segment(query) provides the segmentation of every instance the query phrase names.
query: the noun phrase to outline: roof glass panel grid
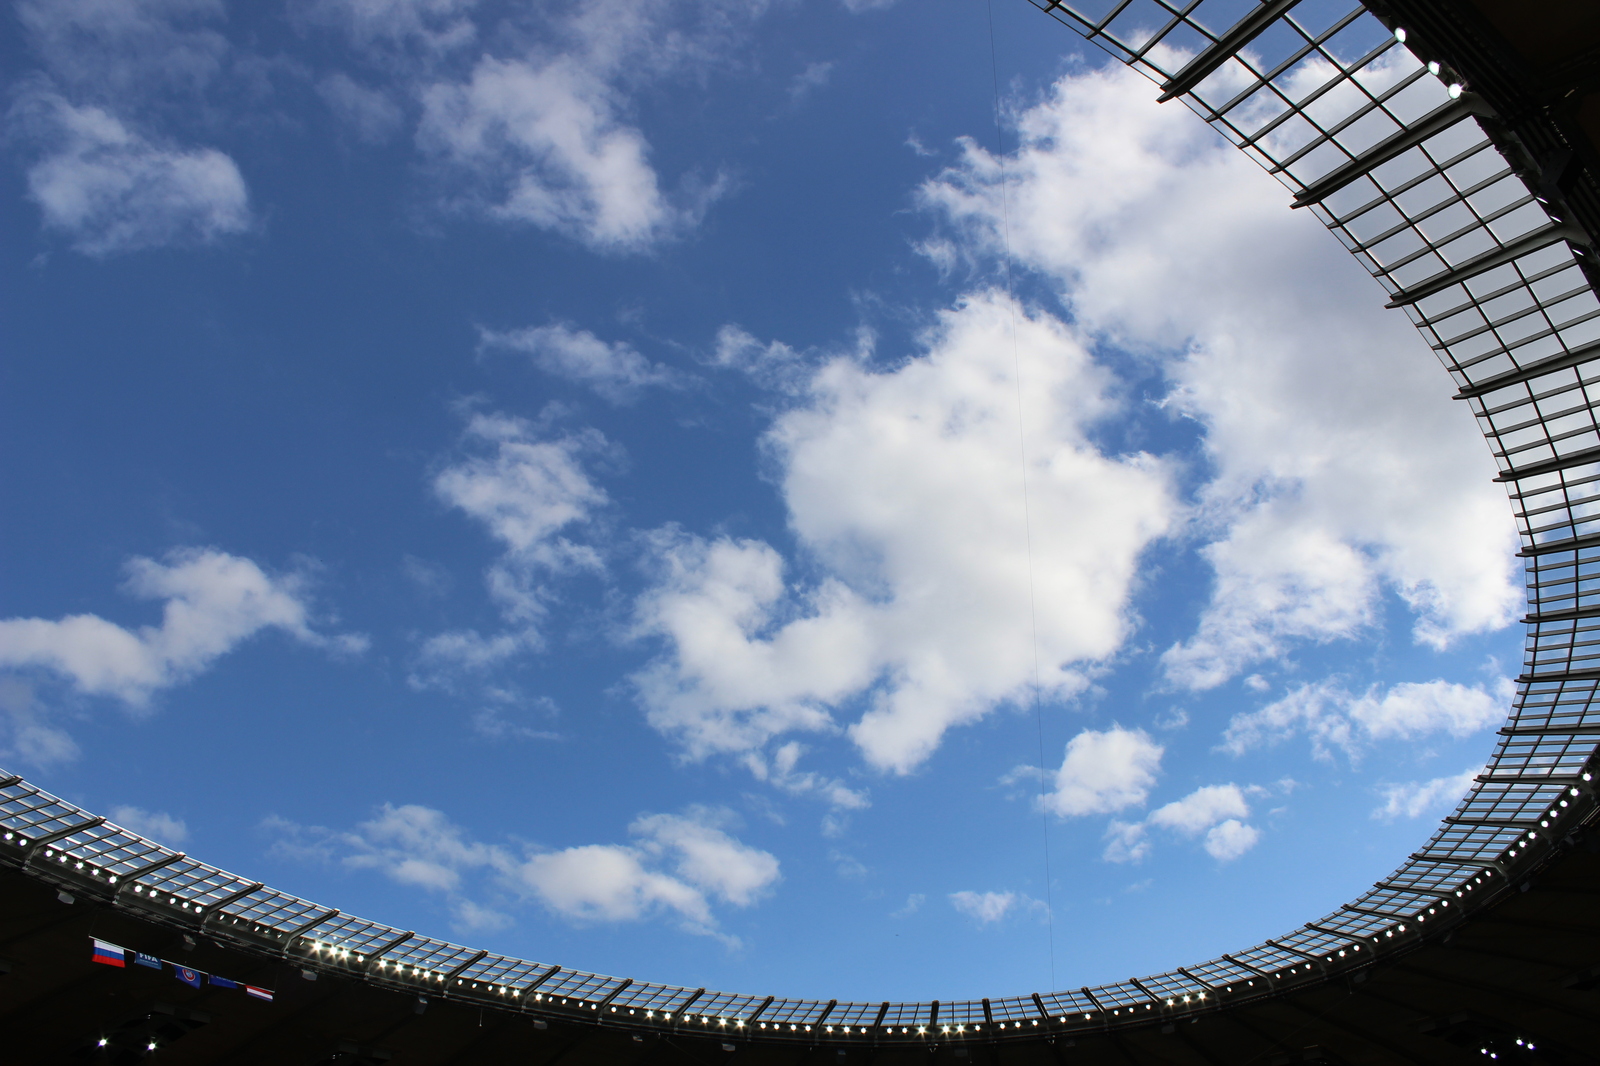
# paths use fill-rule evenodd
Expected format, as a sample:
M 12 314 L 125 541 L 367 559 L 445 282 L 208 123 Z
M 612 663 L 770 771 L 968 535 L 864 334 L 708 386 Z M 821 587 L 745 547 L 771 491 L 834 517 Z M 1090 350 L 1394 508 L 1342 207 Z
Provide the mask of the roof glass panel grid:
M 807 1000 L 786 999 L 775 1001 L 761 1016 L 771 1022 L 803 1024 L 812 1020 L 820 1013 L 821 1007 L 815 1001 Z
M 1170 13 L 1166 11 L 1154 0 L 1132 0 L 1111 22 L 1102 32 L 1103 37 L 1129 55 L 1137 55 L 1170 20 Z
M 930 1004 L 914 1002 L 912 1003 L 891 1003 L 889 1009 L 884 1018 L 884 1024 L 893 1026 L 914 1028 L 926 1024 L 930 1014 Z
M 1039 1012 L 1031 997 L 1008 997 L 991 1000 L 991 1011 L 995 1021 L 1022 1022 L 1039 1019 Z
M 257 884 L 239 876 L 193 860 L 185 858 L 144 876 L 135 878 L 136 885 L 146 885 L 152 892 L 204 905 L 208 905 Z
M 596 975 L 584 971 L 568 970 L 560 970 L 538 987 L 537 992 L 546 999 L 584 999 L 595 998 L 613 979 L 603 975 Z
M 338 915 L 317 927 L 312 934 L 318 941 L 347 949 L 353 953 L 368 954 L 401 936 L 404 931 L 351 915 Z M 231 912 L 233 908 L 228 906 L 224 911 Z
M 1340 911 L 1320 919 L 1314 924 L 1352 941 L 1363 939 L 1387 924 L 1383 918 L 1352 911 Z
M 225 906 L 222 912 L 287 933 L 292 933 L 321 915 L 329 915 L 332 909 L 266 887 Z
M 1387 883 L 1414 888 L 1420 891 L 1451 892 L 1463 879 L 1469 879 L 1473 872 L 1473 868 L 1432 862 L 1413 862 L 1397 871 L 1387 879 Z
M 683 1001 L 691 993 L 679 987 L 647 983 L 636 983 L 631 985 L 611 1001 L 613 1005 L 637 1010 L 664 1011 Z
M 715 1018 L 735 1019 L 748 1016 L 766 998 L 751 995 L 723 992 L 708 992 L 689 1007 L 689 1013 L 696 1016 L 706 1015 Z M 815 1014 L 820 1015 L 825 1004 L 819 1004 Z
M 1161 999 L 1174 999 L 1181 1002 L 1185 996 L 1194 997 L 1207 991 L 1205 986 L 1190 977 L 1176 971 L 1139 978 L 1139 983 L 1144 986 Z
M 1062 990 L 1056 992 L 1039 994 L 1041 1001 L 1050 1015 L 1060 1018 L 1092 1012 L 1097 1009 L 1091 1000 L 1081 991 Z
M 1089 991 L 1094 999 L 1107 1009 L 1127 1009 L 1131 1007 L 1141 1007 L 1150 1002 L 1150 997 L 1136 986 L 1125 982 L 1115 984 L 1091 987 Z
M 985 1023 L 981 1001 L 963 1001 L 941 1002 L 939 1021 L 940 1026 L 948 1025 L 953 1027 L 959 1025 L 964 1026 L 981 1025 Z
M 1432 897 L 1424 894 L 1392 888 L 1383 888 L 1373 887 L 1357 901 L 1356 905 L 1365 909 L 1393 915 L 1397 918 L 1408 916 L 1427 903 Z
M 1302 957 L 1274 944 L 1264 943 L 1242 951 L 1230 953 L 1230 957 L 1248 967 L 1264 973 L 1271 973 L 1295 966 L 1305 961 Z
M 0 802 L 0 826 L 35 839 L 92 820 L 86 812 L 39 790 L 30 787 L 19 789 L 8 788 Z
M 93 863 L 113 875 L 124 876 L 175 853 L 110 823 L 105 823 L 99 826 L 77 831 L 55 842 L 52 846 L 73 856 Z
M 866 1026 L 874 1021 L 882 1003 L 840 1003 L 828 1019 L 829 1023 L 852 1026 Z M 983 1018 L 980 1012 L 979 1021 Z
M 475 950 L 422 936 L 418 936 L 407 940 L 385 955 L 385 961 L 401 966 L 413 967 L 432 972 L 446 972 L 477 954 Z
M 1282 947 L 1324 959 L 1344 947 L 1347 942 L 1345 938 L 1309 927 L 1303 927 L 1289 934 L 1274 939 Z
M 1185 970 L 1197 979 L 1215 988 L 1224 988 L 1236 981 L 1248 979 L 1254 975 L 1252 971 L 1236 962 L 1226 958 L 1218 958 L 1195 965 L 1185 966 Z

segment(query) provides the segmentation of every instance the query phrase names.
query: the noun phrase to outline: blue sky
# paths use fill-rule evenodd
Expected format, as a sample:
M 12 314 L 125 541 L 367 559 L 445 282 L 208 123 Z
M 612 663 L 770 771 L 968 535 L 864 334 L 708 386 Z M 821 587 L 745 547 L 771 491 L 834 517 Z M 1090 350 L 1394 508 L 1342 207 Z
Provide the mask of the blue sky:
M 1515 535 L 1486 450 L 1427 348 L 1313 219 L 1196 120 L 1019 0 L 987 7 L 982 3 L 652 2 L 524 5 L 428 0 L 38 2 L 7 8 L 3 195 L 3 559 L 0 581 L 0 754 L 7 769 L 194 855 L 350 912 L 530 958 L 655 981 L 826 998 L 961 998 L 1081 985 L 1169 968 L 1282 932 L 1345 902 L 1422 842 L 1490 750 L 1520 652 Z

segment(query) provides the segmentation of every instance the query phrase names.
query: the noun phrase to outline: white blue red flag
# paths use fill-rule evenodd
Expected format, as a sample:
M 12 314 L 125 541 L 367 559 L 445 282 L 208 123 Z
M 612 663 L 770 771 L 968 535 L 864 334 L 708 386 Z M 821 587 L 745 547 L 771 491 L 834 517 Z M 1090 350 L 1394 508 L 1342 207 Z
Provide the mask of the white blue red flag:
M 120 946 L 91 937 L 93 945 L 92 961 L 125 969 L 126 963 L 126 949 Z
M 273 1001 L 273 991 L 253 986 L 245 985 L 245 991 L 251 996 L 269 1002 Z

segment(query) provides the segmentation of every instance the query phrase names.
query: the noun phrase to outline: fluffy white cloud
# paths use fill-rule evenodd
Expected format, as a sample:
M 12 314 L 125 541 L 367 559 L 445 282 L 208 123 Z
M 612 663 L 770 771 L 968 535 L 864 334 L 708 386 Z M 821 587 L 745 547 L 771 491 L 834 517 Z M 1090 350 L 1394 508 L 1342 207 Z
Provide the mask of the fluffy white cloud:
M 153 693 L 194 676 L 239 644 L 264 629 L 279 629 L 306 643 L 352 653 L 366 648 L 365 638 L 352 635 L 326 637 L 311 629 L 303 578 L 295 574 L 271 576 L 252 561 L 213 549 L 190 548 L 171 551 L 163 562 L 137 557 L 128 562 L 124 590 L 141 599 L 164 600 L 162 624 L 131 630 L 93 614 L 70 615 L 59 620 L 16 618 L 0 620 L 0 669 L 47 671 L 65 680 L 81 693 L 116 697 L 134 705 L 144 705 Z
M 986 892 L 961 891 L 950 894 L 949 898 L 955 909 L 971 918 L 981 925 L 985 925 L 1000 921 L 1011 911 L 1018 899 L 1017 894 L 1013 892 Z
M 168 847 L 175 847 L 184 843 L 188 836 L 188 830 L 185 822 L 164 812 L 146 810 L 132 806 L 115 806 L 110 813 L 111 821 L 127 829 L 150 838 Z
M 1164 749 L 1141 730 L 1114 726 L 1106 731 L 1083 730 L 1067 743 L 1063 761 L 1055 776 L 1054 790 L 1040 799 L 1046 809 L 1062 817 L 1073 817 L 1114 812 L 1144 803 L 1155 783 Z
M 527 420 L 496 414 L 472 415 L 465 434 L 468 445 L 480 451 L 444 468 L 432 480 L 438 498 L 478 520 L 505 550 L 488 574 L 488 586 L 508 618 L 528 623 L 543 614 L 548 593 L 541 582 L 544 575 L 580 570 L 602 570 L 603 562 L 593 547 L 570 540 L 564 532 L 587 521 L 608 501 L 605 492 L 592 482 L 582 465 L 585 458 L 611 454 L 604 437 L 592 429 L 564 435 L 547 434 Z M 474 657 L 503 655 L 512 650 L 493 640 L 486 643 L 462 637 L 463 645 L 471 644 Z
M 1239 858 L 1260 840 L 1260 830 L 1243 821 L 1251 813 L 1243 792 L 1236 784 L 1230 784 L 1203 786 L 1186 796 L 1156 809 L 1141 822 L 1131 823 L 1113 821 L 1107 831 L 1107 845 L 1103 858 L 1116 862 L 1138 862 L 1148 856 L 1152 846 L 1147 832 L 1152 826 L 1190 839 L 1203 835 L 1203 848 L 1215 859 L 1224 862 Z
M 1450 775 L 1421 782 L 1412 782 L 1386 786 L 1381 789 L 1383 805 L 1373 811 L 1373 817 L 1385 820 L 1400 818 L 1414 818 L 1446 808 L 1459 800 L 1472 786 L 1481 769 L 1476 767 L 1455 775 Z
M 1169 651 L 1164 661 L 1171 680 L 1189 688 L 1211 688 L 1256 661 L 1281 656 L 1297 641 L 1347 638 L 1372 622 L 1379 593 L 1389 588 L 1416 612 L 1415 639 L 1431 645 L 1509 624 L 1517 609 L 1513 526 L 1468 412 L 1448 400 L 1449 385 L 1401 313 L 1381 311 L 1382 292 L 1308 214 L 1287 211 L 1283 190 L 1181 107 L 1155 105 L 1149 82 L 1114 64 L 1063 78 L 1044 101 L 1019 115 L 1021 149 L 1007 160 L 1011 250 L 1019 261 L 1053 279 L 1079 324 L 1111 343 L 1158 362 L 1171 385 L 1167 408 L 1202 424 L 1214 476 L 1201 490 L 1193 528 L 1216 575 L 1215 590 L 1194 637 Z M 952 267 L 973 250 L 1002 251 L 1000 160 L 968 142 L 962 162 L 923 188 L 923 200 L 948 222 L 950 236 L 929 241 L 930 255 Z
M 810 585 L 786 584 L 784 559 L 766 543 L 661 532 L 650 543 L 659 580 L 637 603 L 638 633 L 666 637 L 669 651 L 634 678 L 652 724 L 681 738 L 692 755 L 755 750 L 783 731 L 831 729 L 835 708 L 863 697 L 867 708 L 847 729 L 864 756 L 876 767 L 906 773 L 928 757 L 946 730 L 1023 696 L 1033 681 L 1035 631 L 1043 695 L 1064 699 L 1087 685 L 1085 667 L 1116 652 L 1130 628 L 1127 601 L 1139 553 L 1171 524 L 1175 508 L 1167 468 L 1147 455 L 1105 455 L 1090 437 L 1095 426 L 1117 411 L 1106 376 L 1063 324 L 985 291 L 943 313 L 925 339 L 927 353 L 884 371 L 848 356 L 827 361 L 765 435 L 797 541 L 822 576 Z M 1019 430 L 1018 367 L 1025 393 Z
M 424 93 L 419 145 L 471 181 L 470 202 L 495 218 L 566 232 L 602 249 L 638 250 L 674 229 L 685 219 L 668 204 L 659 187 L 642 132 L 621 122 L 613 89 L 583 65 L 564 56 L 543 64 L 484 56 L 466 83 L 433 85 Z
M 562 232 L 604 252 L 639 252 L 695 223 L 722 190 L 722 179 L 706 182 L 688 174 L 673 193 L 664 192 L 644 133 L 629 120 L 630 98 L 647 85 L 682 71 L 704 72 L 727 57 L 767 6 L 760 0 L 592 0 L 582 4 L 550 4 L 539 12 L 540 31 L 529 38 L 527 21 L 506 38 L 523 43 L 519 51 L 482 55 L 466 78 L 434 80 L 420 90 L 423 114 L 416 141 L 439 166 L 441 175 L 458 187 L 454 205 L 508 222 Z
M 564 323 L 503 332 L 480 330 L 480 349 L 511 351 L 525 354 L 540 370 L 590 388 L 612 403 L 627 404 L 637 399 L 641 391 L 652 386 L 669 386 L 675 381 L 674 376 L 668 368 L 652 363 L 626 342 L 604 342 L 592 333 Z
M 1352 694 L 1335 679 L 1301 685 L 1259 710 L 1237 714 L 1229 722 L 1221 747 L 1235 755 L 1280 742 L 1300 732 L 1308 735 L 1318 758 L 1327 758 L 1334 746 L 1354 755 L 1373 740 L 1408 740 L 1441 733 L 1463 738 L 1504 719 L 1515 688 L 1509 680 L 1501 677 L 1490 692 L 1481 685 L 1471 687 L 1439 680 L 1422 683 L 1402 682 L 1381 693 L 1376 685 L 1361 694 Z
M 45 228 L 64 234 L 78 252 L 98 257 L 164 245 L 206 243 L 248 230 L 252 222 L 245 182 L 233 160 L 217 149 L 175 147 L 151 142 L 106 110 L 93 106 L 75 106 L 53 92 L 28 93 L 12 110 L 12 123 L 45 148 L 44 156 L 27 171 L 28 195 L 40 208 Z
M 476 841 L 440 811 L 417 805 L 383 806 L 376 817 L 345 833 L 269 819 L 269 827 L 279 834 L 278 852 L 294 857 L 336 860 L 352 868 L 377 870 L 395 882 L 446 895 L 461 928 L 497 928 L 510 922 L 506 913 L 468 894 L 468 887 L 489 884 L 503 903 L 532 898 L 556 915 L 578 922 L 631 922 L 664 915 L 674 918 L 687 931 L 718 936 L 715 906 L 752 907 L 781 879 L 779 861 L 771 854 L 740 842 L 727 832 L 729 813 L 698 807 L 681 814 L 642 815 L 630 827 L 631 843 L 582 845 L 553 851 L 522 850 Z

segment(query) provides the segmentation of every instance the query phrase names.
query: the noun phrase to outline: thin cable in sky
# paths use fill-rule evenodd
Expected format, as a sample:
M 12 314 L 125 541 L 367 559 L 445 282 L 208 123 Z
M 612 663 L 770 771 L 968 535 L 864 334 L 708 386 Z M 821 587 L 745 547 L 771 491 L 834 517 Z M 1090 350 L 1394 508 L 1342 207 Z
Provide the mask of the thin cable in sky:
M 1038 782 L 1042 828 L 1051 988 L 1056 987 L 1053 929 L 1053 890 L 1051 870 L 1048 812 L 1043 801 L 1045 793 L 1046 763 L 1040 700 L 1040 674 L 1037 629 L 1037 618 L 1023 408 L 1023 394 L 1016 324 L 1016 310 L 1012 271 L 1007 183 L 1003 143 L 1003 131 L 993 13 L 993 0 L 987 0 L 987 7 L 996 136 L 996 158 L 999 165 L 1004 249 L 1003 263 L 1010 318 L 1017 405 L 1019 454 L 1027 562 L 1033 674 L 1032 697 L 1038 743 L 1039 778 Z

